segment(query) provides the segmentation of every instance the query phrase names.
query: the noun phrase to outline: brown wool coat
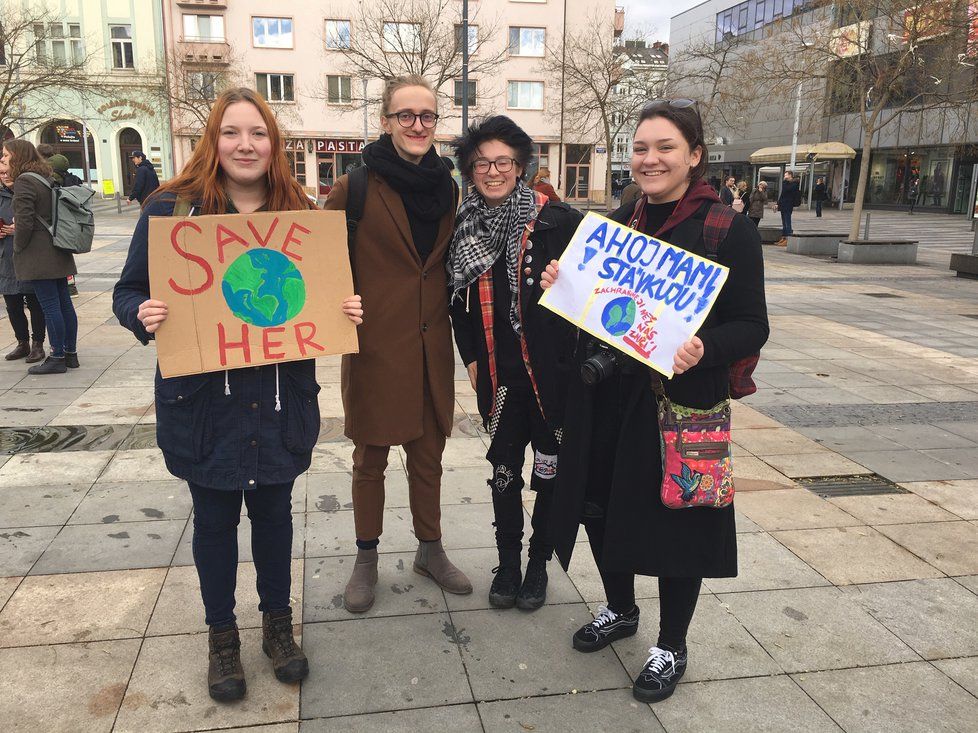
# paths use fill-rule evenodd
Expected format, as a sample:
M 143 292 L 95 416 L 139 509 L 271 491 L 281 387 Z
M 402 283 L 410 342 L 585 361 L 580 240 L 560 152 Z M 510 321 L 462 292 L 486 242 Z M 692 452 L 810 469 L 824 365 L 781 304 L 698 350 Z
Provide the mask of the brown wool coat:
M 343 357 L 341 376 L 346 436 L 355 442 L 373 445 L 400 445 L 422 436 L 422 425 L 425 372 L 439 427 L 446 436 L 451 434 L 454 410 L 454 356 L 449 318 L 445 260 L 453 229 L 454 208 L 443 216 L 433 251 L 423 266 L 415 248 L 408 219 L 400 195 L 375 173 L 370 171 L 366 201 L 356 237 L 353 260 L 356 290 L 362 297 L 365 321 L 358 329 L 360 353 Z M 338 179 L 323 207 L 327 210 L 345 210 L 347 199 L 347 175 Z
M 23 281 L 63 278 L 77 273 L 73 257 L 70 252 L 55 247 L 51 235 L 45 227 L 50 224 L 52 215 L 51 190 L 33 176 L 21 175 L 14 182 L 13 214 L 16 223 L 14 238 L 14 266 L 17 279 Z

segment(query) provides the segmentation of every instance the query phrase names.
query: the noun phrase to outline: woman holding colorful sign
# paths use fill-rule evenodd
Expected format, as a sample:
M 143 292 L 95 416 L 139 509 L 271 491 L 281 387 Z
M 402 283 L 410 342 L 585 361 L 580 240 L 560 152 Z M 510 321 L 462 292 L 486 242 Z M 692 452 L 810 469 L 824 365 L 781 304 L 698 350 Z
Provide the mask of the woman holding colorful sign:
M 658 576 L 660 603 L 659 637 L 632 688 L 635 698 L 650 703 L 671 696 L 688 663 L 686 636 L 704 577 L 731 577 L 737 575 L 736 544 L 729 451 L 729 398 L 731 390 L 730 366 L 760 350 L 768 335 L 760 238 L 749 219 L 726 208 L 703 177 L 707 167 L 707 152 L 700 118 L 693 100 L 654 101 L 641 112 L 633 143 L 632 172 L 644 195 L 633 205 L 623 206 L 610 216 L 615 221 L 729 268 L 727 279 L 700 329 L 674 352 L 671 379 L 663 379 L 635 359 L 581 332 L 577 345 L 582 378 L 571 383 L 560 458 L 561 465 L 554 508 L 556 552 L 565 567 L 569 564 L 580 524 L 584 524 L 608 599 L 595 618 L 573 634 L 573 647 L 590 653 L 637 632 L 639 617 L 634 584 L 635 574 Z M 543 286 L 550 289 L 561 272 L 555 260 L 548 265 Z M 703 430 L 690 437 L 690 421 Z M 697 502 L 698 495 L 709 496 L 712 503 Z M 716 471 L 698 470 L 709 463 Z
M 549 201 L 545 194 L 530 189 L 522 179 L 534 151 L 531 138 L 507 116 L 493 116 L 472 126 L 454 143 L 461 170 L 474 186 L 460 206 L 447 264 L 453 328 L 456 344 L 477 396 L 480 413 L 492 440 L 487 456 L 493 470 L 489 483 L 493 503 L 499 561 L 488 595 L 492 607 L 534 610 L 544 604 L 548 580 L 546 566 L 554 551 L 548 527 L 575 329 L 564 320 L 536 304 L 542 293 L 538 280 L 547 262 L 561 255 L 581 220 L 581 215 L 564 203 Z M 523 579 L 521 560 L 524 521 L 522 500 L 524 455 L 528 444 L 534 448 L 534 466 L 530 486 L 536 492 L 526 575 Z
M 291 493 L 295 478 L 308 469 L 320 427 L 314 360 L 304 360 L 163 379 L 157 368 L 155 392 L 158 443 L 171 474 L 188 481 L 193 500 L 193 550 L 209 632 L 208 694 L 217 701 L 231 701 L 245 696 L 246 684 L 234 611 L 238 558 L 237 529 L 243 499 L 248 510 L 262 621 L 263 648 L 279 681 L 296 682 L 308 675 L 308 661 L 294 638 L 290 601 L 292 536 Z M 226 91 L 215 101 L 202 137 L 182 172 L 159 188 L 146 202 L 132 239 L 127 261 L 113 295 L 113 309 L 122 324 L 146 345 L 168 318 L 167 303 L 150 297 L 148 262 L 149 217 L 250 213 L 260 211 L 299 211 L 312 208 L 300 185 L 292 177 L 277 123 L 267 103 L 251 89 L 239 88 Z M 358 295 L 337 304 L 355 324 L 363 321 Z

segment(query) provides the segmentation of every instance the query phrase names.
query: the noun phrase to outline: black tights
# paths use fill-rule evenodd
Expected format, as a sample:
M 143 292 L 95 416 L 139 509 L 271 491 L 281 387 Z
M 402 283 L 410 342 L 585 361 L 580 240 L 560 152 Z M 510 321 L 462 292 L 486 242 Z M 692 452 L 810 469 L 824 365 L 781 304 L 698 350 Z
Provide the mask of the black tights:
M 18 341 L 27 341 L 29 336 L 36 342 L 43 343 L 45 338 L 45 320 L 42 308 L 35 294 L 30 292 L 29 294 L 4 295 L 4 302 L 11 326 Z M 30 315 L 30 330 L 25 309 L 25 303 Z

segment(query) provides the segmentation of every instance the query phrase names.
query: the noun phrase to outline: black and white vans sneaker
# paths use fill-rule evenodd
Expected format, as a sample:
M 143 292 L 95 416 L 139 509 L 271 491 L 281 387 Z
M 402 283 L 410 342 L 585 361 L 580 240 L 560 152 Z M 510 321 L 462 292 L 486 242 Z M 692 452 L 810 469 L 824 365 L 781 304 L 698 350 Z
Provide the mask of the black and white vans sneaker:
M 686 646 L 676 652 L 656 646 L 649 649 L 650 655 L 644 667 L 637 677 L 633 685 L 633 695 L 637 700 L 647 703 L 652 703 L 668 698 L 674 691 L 678 682 L 684 674 L 687 666 L 688 654 Z
M 634 635 L 637 631 L 640 611 L 637 605 L 627 612 L 622 614 L 617 614 L 610 609 L 603 606 L 599 607 L 599 612 L 592 622 L 580 628 L 573 636 L 573 646 L 576 650 L 587 653 L 597 651 L 605 647 L 613 641 Z

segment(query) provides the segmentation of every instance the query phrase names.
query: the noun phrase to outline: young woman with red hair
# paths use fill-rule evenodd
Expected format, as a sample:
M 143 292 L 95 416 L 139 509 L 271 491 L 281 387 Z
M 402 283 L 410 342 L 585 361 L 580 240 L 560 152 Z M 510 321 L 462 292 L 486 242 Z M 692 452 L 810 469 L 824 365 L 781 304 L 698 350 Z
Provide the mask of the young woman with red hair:
M 290 602 L 292 530 L 291 491 L 295 478 L 308 469 L 320 426 L 314 360 L 307 360 L 164 379 L 157 368 L 155 390 L 158 443 L 170 472 L 188 482 L 193 500 L 193 550 L 209 632 L 208 693 L 218 701 L 241 699 L 246 689 L 234 612 L 238 557 L 237 534 L 242 498 L 247 508 L 263 625 L 263 650 L 271 658 L 275 676 L 283 682 L 297 682 L 308 674 L 308 660 L 294 640 Z M 160 187 L 146 202 L 133 236 L 128 258 L 113 295 L 113 309 L 122 324 L 146 345 L 167 317 L 167 303 L 150 298 L 148 267 L 149 216 L 158 216 L 292 211 L 313 208 L 289 169 L 280 132 L 267 103 L 250 89 L 229 89 L 217 99 L 192 157 L 180 174 Z M 362 322 L 359 295 L 336 304 L 357 324 Z

